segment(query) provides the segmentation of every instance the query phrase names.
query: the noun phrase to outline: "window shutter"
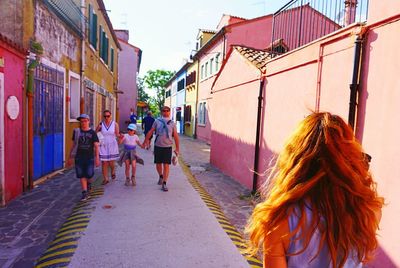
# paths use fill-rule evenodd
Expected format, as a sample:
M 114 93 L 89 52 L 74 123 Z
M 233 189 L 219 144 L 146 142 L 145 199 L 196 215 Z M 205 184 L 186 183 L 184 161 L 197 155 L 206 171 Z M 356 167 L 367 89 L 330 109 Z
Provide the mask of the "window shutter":
M 110 53 L 111 53 L 111 57 L 110 62 L 111 60 L 110 65 L 111 71 L 114 71 L 114 50 L 112 47 Z
M 97 49 L 97 15 L 95 14 L 93 14 L 93 38 L 92 43 L 95 49 Z
M 109 61 L 109 40 L 106 36 L 106 40 L 105 53 L 105 59 L 104 59 L 106 64 L 108 65 Z
M 103 33 L 102 26 L 99 26 L 99 56 L 102 57 L 103 45 Z
M 90 44 L 92 44 L 93 36 L 92 38 L 93 34 L 93 12 L 92 7 L 89 3 L 88 14 L 89 20 L 88 24 L 89 22 L 88 29 L 89 33 L 88 34 L 88 40 Z

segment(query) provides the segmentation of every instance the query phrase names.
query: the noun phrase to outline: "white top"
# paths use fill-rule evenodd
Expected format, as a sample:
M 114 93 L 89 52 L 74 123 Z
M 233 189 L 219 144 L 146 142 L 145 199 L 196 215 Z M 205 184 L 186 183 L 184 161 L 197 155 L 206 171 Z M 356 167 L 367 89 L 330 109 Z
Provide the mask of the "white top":
M 129 149 L 135 149 L 138 141 L 140 141 L 138 136 L 135 133 L 134 135 L 124 134 L 123 145 L 124 143 L 124 148 Z

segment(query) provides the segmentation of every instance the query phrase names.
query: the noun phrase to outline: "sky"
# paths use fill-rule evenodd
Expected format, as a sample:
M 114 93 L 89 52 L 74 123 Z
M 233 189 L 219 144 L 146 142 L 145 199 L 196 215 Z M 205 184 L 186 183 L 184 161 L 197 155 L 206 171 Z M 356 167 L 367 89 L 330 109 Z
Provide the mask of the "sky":
M 199 29 L 204 29 L 215 30 L 219 21 L 223 14 L 227 14 L 242 17 L 248 19 L 254 18 L 273 13 L 290 1 L 288 0 L 172 0 L 103 0 L 114 28 L 115 29 L 125 29 L 129 30 L 129 43 L 142 49 L 142 58 L 139 76 L 143 77 L 148 70 L 162 69 L 166 70 L 177 71 L 183 66 L 185 59 L 188 59 L 191 51 L 195 48 L 197 34 Z

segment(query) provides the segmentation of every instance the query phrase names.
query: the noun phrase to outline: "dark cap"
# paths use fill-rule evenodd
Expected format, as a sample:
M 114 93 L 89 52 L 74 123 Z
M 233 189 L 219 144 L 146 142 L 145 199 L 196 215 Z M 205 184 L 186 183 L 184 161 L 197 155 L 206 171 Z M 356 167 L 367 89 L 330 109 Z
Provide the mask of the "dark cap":
M 77 119 L 79 121 L 82 119 L 86 119 L 90 120 L 90 119 L 89 115 L 85 114 L 81 114 Z

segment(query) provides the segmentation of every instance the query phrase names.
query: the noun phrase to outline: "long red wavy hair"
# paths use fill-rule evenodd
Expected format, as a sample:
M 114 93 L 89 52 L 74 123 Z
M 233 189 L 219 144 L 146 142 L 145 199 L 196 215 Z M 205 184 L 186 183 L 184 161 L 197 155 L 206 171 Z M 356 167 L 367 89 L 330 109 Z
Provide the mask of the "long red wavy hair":
M 350 254 L 355 254 L 360 262 L 365 262 L 369 260 L 373 251 L 377 248 L 376 232 L 379 222 L 376 215 L 383 205 L 384 199 L 378 196 L 375 184 L 368 170 L 368 164 L 360 144 L 356 140 L 351 128 L 338 116 L 326 113 L 312 113 L 303 120 L 288 141 L 279 156 L 271 174 L 269 187 L 264 186 L 264 192 L 265 200 L 256 206 L 246 228 L 246 232 L 249 236 L 248 253 L 255 254 L 263 245 L 264 237 L 275 229 L 279 223 L 286 219 L 293 206 L 299 206 L 303 214 L 306 201 L 311 203 L 313 208 L 317 213 L 313 213 L 311 224 L 321 224 L 320 219 L 324 218 L 324 228 L 320 228 L 322 237 L 327 245 L 332 259 L 333 267 L 342 267 Z M 301 233 L 306 242 L 307 247 L 313 230 Z M 298 226 L 288 237 L 294 236 L 303 226 Z M 304 225 L 305 221 L 300 220 L 300 224 Z

